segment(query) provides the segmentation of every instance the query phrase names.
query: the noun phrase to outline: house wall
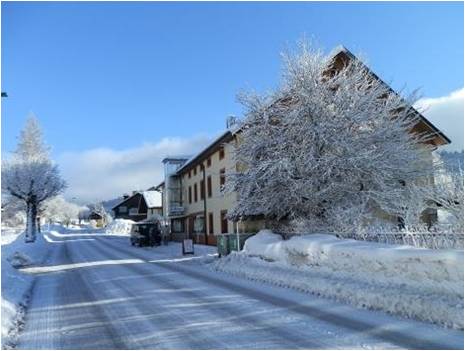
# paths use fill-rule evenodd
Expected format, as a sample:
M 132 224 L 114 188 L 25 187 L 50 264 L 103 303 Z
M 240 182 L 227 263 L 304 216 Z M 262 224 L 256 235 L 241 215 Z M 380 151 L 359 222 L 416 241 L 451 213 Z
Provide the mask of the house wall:
M 114 208 L 113 208 L 115 219 L 129 219 L 137 222 L 138 221 L 143 220 L 147 218 L 147 206 L 141 194 L 135 194 Z M 135 213 L 130 214 L 131 209 L 136 209 Z M 126 211 L 124 212 L 121 207 L 126 207 Z
M 198 243 L 205 243 L 205 230 L 208 237 L 208 244 L 216 245 L 216 236 L 223 233 L 222 222 L 222 212 L 227 214 L 236 204 L 236 194 L 234 193 L 225 195 L 221 193 L 221 176 L 223 169 L 225 177 L 236 169 L 235 163 L 233 159 L 233 146 L 236 141 L 235 138 L 229 142 L 217 147 L 210 153 L 202 159 L 183 170 L 180 176 L 182 185 L 182 204 L 184 208 L 184 215 L 175 219 L 172 216 L 171 237 L 174 240 L 181 240 L 187 238 L 192 238 Z M 263 227 L 263 223 L 255 221 L 239 222 L 239 232 L 253 232 L 257 231 Z M 232 233 L 236 232 L 236 225 L 231 221 L 227 221 L 225 233 Z M 180 231 L 176 231 L 172 221 L 182 221 L 184 228 Z M 200 219 L 205 221 L 203 226 L 197 227 L 194 223 Z M 209 194 L 208 187 L 208 180 L 210 176 L 211 182 L 211 194 Z M 220 154 L 223 147 L 224 153 L 224 157 L 220 158 Z M 201 195 L 203 185 L 205 200 Z M 205 177 L 203 173 L 202 165 L 205 170 Z M 206 218 L 204 218 L 205 210 L 206 204 Z M 213 222 L 213 228 L 210 227 Z
M 220 150 L 218 149 L 193 167 L 188 169 L 182 173 L 182 190 L 183 204 L 186 216 L 203 216 L 204 212 L 204 201 L 201 197 L 201 185 L 204 178 L 201 163 L 205 168 L 205 182 L 204 186 L 205 190 L 206 208 L 207 215 L 206 226 L 207 232 L 211 236 L 221 234 L 221 211 L 228 211 L 232 209 L 235 204 L 236 198 L 235 194 L 221 194 L 220 175 L 220 171 L 224 168 L 225 174 L 234 171 L 235 166 L 232 157 L 232 145 L 228 143 L 224 145 L 224 157 L 220 160 Z M 234 232 L 233 223 L 228 221 L 226 230 L 230 233 Z M 210 225 L 210 218 L 209 213 L 213 213 L 213 233 L 209 233 Z M 211 177 L 211 196 L 209 196 L 208 189 L 208 177 Z M 191 190 L 191 202 L 189 202 L 189 187 Z M 186 232 L 190 232 L 188 223 L 186 223 Z M 197 202 L 195 195 L 195 187 L 197 187 Z M 208 159 L 210 159 L 210 165 L 208 165 Z
M 163 211 L 162 207 L 155 207 L 153 208 L 148 208 L 147 213 L 147 218 L 149 218 L 155 214 L 157 214 L 161 216 L 163 215 Z

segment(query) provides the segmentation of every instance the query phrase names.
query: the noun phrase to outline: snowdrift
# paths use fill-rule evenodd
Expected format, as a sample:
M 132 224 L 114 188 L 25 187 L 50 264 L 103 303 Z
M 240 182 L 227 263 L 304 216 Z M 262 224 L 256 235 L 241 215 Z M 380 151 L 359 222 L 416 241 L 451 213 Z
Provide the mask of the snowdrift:
M 132 226 L 135 222 L 131 220 L 123 219 L 115 219 L 109 224 L 105 227 L 105 233 L 109 234 L 118 235 L 130 235 L 131 230 Z
M 18 269 L 30 265 L 38 265 L 42 263 L 46 260 L 49 248 L 46 242 L 40 234 L 37 235 L 36 243 L 30 244 L 24 243 L 24 233 L 18 233 L 4 242 L 2 239 L 1 252 L 1 300 L 2 348 L 10 348 L 14 347 L 17 341 L 19 332 L 25 316 L 25 306 L 27 305 L 31 292 L 34 276 L 23 273 Z M 4 234 L 4 228 L 2 228 L 2 235 Z M 5 232 L 9 232 L 7 227 Z
M 228 256 L 214 263 L 215 269 L 312 293 L 348 302 L 360 307 L 382 310 L 386 312 L 436 323 L 449 327 L 463 329 L 463 281 L 464 275 L 463 250 L 435 250 L 415 248 L 409 246 L 393 245 L 344 239 L 339 239 L 332 235 L 316 234 L 293 237 L 289 240 L 283 240 L 281 236 L 265 229 L 247 240 L 241 253 Z

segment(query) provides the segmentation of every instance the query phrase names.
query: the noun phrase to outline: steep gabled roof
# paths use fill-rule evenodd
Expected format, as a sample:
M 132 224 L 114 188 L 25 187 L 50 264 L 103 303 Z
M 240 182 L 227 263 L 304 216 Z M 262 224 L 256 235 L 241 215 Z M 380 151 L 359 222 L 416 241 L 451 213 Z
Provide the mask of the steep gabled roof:
M 228 129 L 216 138 L 204 148 L 199 152 L 186 161 L 176 172 L 176 174 L 180 174 L 190 168 L 194 164 L 204 158 L 207 157 L 221 147 L 225 143 L 231 140 L 233 136 L 232 131 Z
M 395 91 L 385 82 L 360 60 L 355 56 L 352 52 L 342 45 L 340 45 L 333 49 L 330 54 L 330 58 L 335 59 L 339 56 L 344 56 L 349 59 L 354 60 L 362 64 L 373 77 L 380 82 L 386 87 L 393 93 L 399 96 L 399 94 Z M 431 131 L 429 132 L 434 134 L 440 141 L 438 139 L 437 145 L 443 145 L 450 144 L 451 140 L 440 130 L 424 116 L 417 110 L 411 105 L 409 109 L 419 117 L 420 121 L 418 125 L 424 124 L 425 127 Z
M 111 208 L 113 210 L 131 199 L 132 198 L 137 195 L 142 195 L 147 206 L 149 208 L 161 207 L 162 205 L 161 198 L 161 194 L 157 191 L 153 191 L 149 190 L 149 191 L 136 192 L 128 198 L 124 199 L 120 202 Z
M 143 191 L 142 194 L 146 203 L 148 208 L 160 207 L 162 206 L 161 201 L 161 195 L 159 192 L 155 191 Z
M 225 143 L 231 140 L 236 133 L 240 133 L 241 129 L 240 125 L 225 131 L 199 152 L 186 160 L 184 164 L 174 173 L 178 175 L 186 171 L 199 161 L 207 157 L 214 152 Z M 351 52 L 346 47 L 339 45 L 331 51 L 329 57 L 335 59 L 339 56 L 344 55 L 347 59 L 356 60 L 364 66 L 372 76 L 383 84 L 392 92 L 397 95 L 400 95 L 391 88 L 391 87 L 380 78 L 367 66 L 362 62 Z M 419 124 L 422 124 L 441 140 L 436 145 L 443 145 L 448 144 L 451 142 L 449 138 L 428 120 L 418 111 L 413 106 L 409 106 L 412 110 L 420 119 Z M 163 161 L 168 160 L 173 158 L 179 160 L 179 156 L 174 157 L 166 157 Z M 157 189 L 165 183 L 162 182 L 154 188 Z

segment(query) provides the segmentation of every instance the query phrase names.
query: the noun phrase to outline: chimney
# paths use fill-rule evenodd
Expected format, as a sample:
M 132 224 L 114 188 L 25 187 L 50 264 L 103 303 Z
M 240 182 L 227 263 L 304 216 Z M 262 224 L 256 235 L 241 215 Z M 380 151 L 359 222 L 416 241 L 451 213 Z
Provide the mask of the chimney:
M 124 200 L 130 197 L 129 194 L 125 193 L 124 195 L 123 193 L 123 198 Z
M 238 124 L 238 119 L 237 117 L 233 115 L 229 115 L 226 119 L 226 128 L 229 129 Z

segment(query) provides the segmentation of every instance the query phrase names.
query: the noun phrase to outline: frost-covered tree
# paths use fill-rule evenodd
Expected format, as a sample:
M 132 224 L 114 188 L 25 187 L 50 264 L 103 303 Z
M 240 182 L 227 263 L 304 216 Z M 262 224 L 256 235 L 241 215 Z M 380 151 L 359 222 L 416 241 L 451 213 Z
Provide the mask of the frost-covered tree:
M 59 195 L 44 202 L 42 213 L 42 217 L 51 222 L 60 222 L 68 226 L 73 220 L 77 220 L 79 216 L 80 211 L 83 210 L 83 207 L 71 202 L 66 201 L 64 197 Z
M 89 205 L 88 206 L 90 213 L 95 213 L 101 216 L 102 217 L 103 225 L 105 225 L 111 222 L 112 221 L 112 217 L 111 216 L 106 210 L 102 202 L 97 202 Z
M 11 227 L 16 227 L 25 225 L 26 221 L 26 215 L 25 206 L 23 202 L 16 198 L 5 193 L 2 193 L 1 200 L 1 216 L 2 226 Z
M 454 167 L 449 167 L 446 165 L 442 168 L 440 173 L 436 176 L 436 180 L 433 188 L 426 192 L 426 195 L 430 201 L 436 205 L 437 209 L 445 212 L 449 217 L 445 224 L 446 225 L 457 233 L 464 234 L 464 172 L 461 164 Z
M 43 141 L 42 134 L 36 118 L 32 116 L 27 119 L 25 127 L 21 132 L 17 148 L 10 159 L 2 162 L 2 191 L 20 200 L 25 204 L 27 217 L 25 242 L 35 242 L 37 227 L 37 216 L 40 205 L 46 200 L 59 194 L 65 189 L 66 183 L 61 177 L 57 166 L 53 164 L 49 157 L 49 150 Z
M 86 206 L 84 206 L 79 212 L 78 214 L 79 224 L 81 224 L 81 221 L 89 219 L 90 211 L 88 207 Z
M 374 76 L 362 62 L 354 59 L 336 60 L 336 56 L 327 56 L 304 43 L 297 54 L 284 54 L 284 67 L 281 87 L 266 95 L 244 94 L 239 97 L 245 108 L 245 114 L 234 155 L 240 171 L 228 175 L 226 191 L 235 191 L 238 195 L 237 205 L 230 214 L 231 220 L 260 214 L 272 220 L 307 220 L 320 227 L 332 227 L 336 210 L 354 215 L 354 206 L 364 211 L 377 208 L 393 215 L 401 215 L 406 193 L 404 184 L 430 176 L 432 169 L 430 155 L 431 149 L 426 145 L 432 136 L 422 133 L 412 133 L 413 128 L 419 121 L 419 114 L 410 107 L 416 96 L 403 98 Z

